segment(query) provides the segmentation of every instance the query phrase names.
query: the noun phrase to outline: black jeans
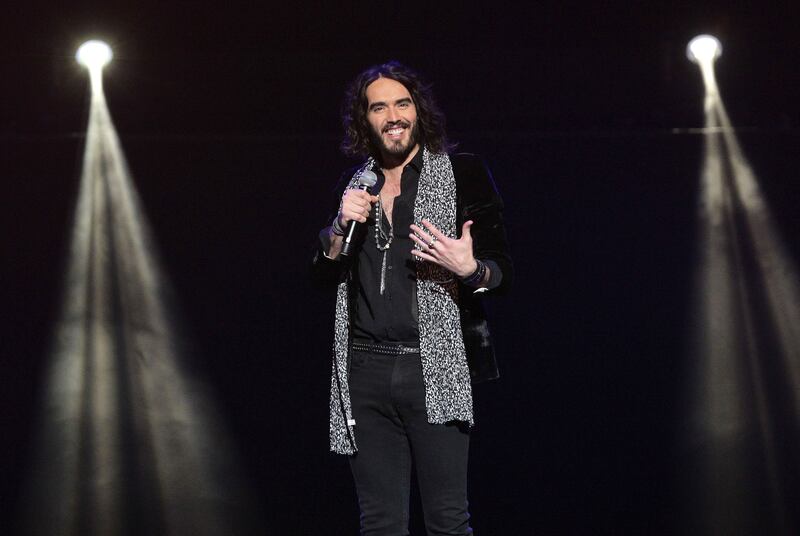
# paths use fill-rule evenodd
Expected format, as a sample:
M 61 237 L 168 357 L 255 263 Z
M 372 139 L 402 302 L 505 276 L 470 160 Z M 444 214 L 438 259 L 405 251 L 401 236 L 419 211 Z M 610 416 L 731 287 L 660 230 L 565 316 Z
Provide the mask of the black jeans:
M 419 354 L 392 356 L 353 352 L 351 361 L 350 390 L 358 452 L 349 459 L 356 486 L 361 514 L 361 536 L 408 536 L 408 515 L 412 460 L 415 467 L 428 535 L 472 535 L 467 504 L 467 470 L 469 439 L 468 427 L 462 423 L 429 424 L 427 420 L 423 379 Z

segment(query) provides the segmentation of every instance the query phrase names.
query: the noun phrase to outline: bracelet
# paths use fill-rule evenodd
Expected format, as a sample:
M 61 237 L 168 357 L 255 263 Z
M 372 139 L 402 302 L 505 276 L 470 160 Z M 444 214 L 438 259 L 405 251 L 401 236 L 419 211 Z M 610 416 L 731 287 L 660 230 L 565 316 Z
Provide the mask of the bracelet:
M 477 267 L 473 273 L 465 277 L 461 278 L 462 283 L 469 286 L 476 286 L 480 284 L 483 280 L 485 276 L 487 267 L 485 263 L 478 259 L 476 259 Z
M 344 230 L 341 226 L 339 222 L 339 216 L 338 213 L 334 220 L 331 227 L 334 234 L 338 236 L 342 236 L 346 235 Z

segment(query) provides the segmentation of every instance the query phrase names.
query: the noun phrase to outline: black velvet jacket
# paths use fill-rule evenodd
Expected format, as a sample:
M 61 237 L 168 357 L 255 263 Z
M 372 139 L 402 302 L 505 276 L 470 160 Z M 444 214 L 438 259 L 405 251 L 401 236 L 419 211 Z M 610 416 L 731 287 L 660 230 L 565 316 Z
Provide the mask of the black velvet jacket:
M 484 295 L 506 293 L 509 289 L 513 279 L 513 267 L 503 220 L 503 204 L 490 173 L 480 158 L 471 154 L 461 153 L 450 156 L 456 182 L 457 194 L 457 214 L 456 229 L 460 231 L 465 221 L 473 220 L 471 231 L 475 258 L 485 261 L 492 271 L 488 289 L 477 289 L 459 284 L 459 305 L 462 329 L 471 378 L 474 383 L 498 378 L 499 374 L 486 316 L 481 300 Z M 354 258 L 340 257 L 333 261 L 323 254 L 328 241 L 323 238 L 319 242 L 312 264 L 312 280 L 320 286 L 334 286 L 347 278 L 352 278 L 357 263 Z M 339 197 L 352 175 L 352 171 L 345 174 L 337 192 Z M 319 233 L 321 237 L 328 237 L 328 228 Z M 334 212 L 328 221 L 336 217 Z

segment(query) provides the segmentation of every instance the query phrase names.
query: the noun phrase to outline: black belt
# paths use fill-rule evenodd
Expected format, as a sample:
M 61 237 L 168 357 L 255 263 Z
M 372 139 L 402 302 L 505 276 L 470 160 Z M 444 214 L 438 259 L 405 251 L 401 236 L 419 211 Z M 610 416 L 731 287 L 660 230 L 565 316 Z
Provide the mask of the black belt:
M 375 354 L 392 355 L 396 356 L 410 354 L 418 354 L 420 351 L 418 346 L 412 346 L 400 344 L 388 343 L 369 343 L 353 342 L 351 348 L 356 351 Z

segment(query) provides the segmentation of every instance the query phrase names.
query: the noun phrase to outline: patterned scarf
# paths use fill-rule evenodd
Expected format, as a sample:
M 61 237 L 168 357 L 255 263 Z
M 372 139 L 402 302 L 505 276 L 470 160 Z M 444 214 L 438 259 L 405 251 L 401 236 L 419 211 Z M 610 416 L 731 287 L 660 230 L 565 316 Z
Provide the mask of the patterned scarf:
M 421 363 L 426 394 L 427 422 L 438 424 L 456 420 L 473 424 L 471 384 L 461 329 L 458 302 L 458 284 L 452 273 L 432 263 L 417 261 L 417 292 Z M 352 417 L 349 388 L 348 363 L 350 323 L 348 291 L 349 280 L 338 284 L 330 404 L 330 449 L 339 454 L 354 454 L 357 449 L 355 441 L 355 423 Z M 456 237 L 456 182 L 448 154 L 430 152 L 423 147 L 423 161 L 414 208 L 414 220 L 419 226 L 424 217 L 449 237 Z M 356 187 L 362 170 L 374 168 L 375 162 L 370 158 L 354 175 L 348 187 Z

